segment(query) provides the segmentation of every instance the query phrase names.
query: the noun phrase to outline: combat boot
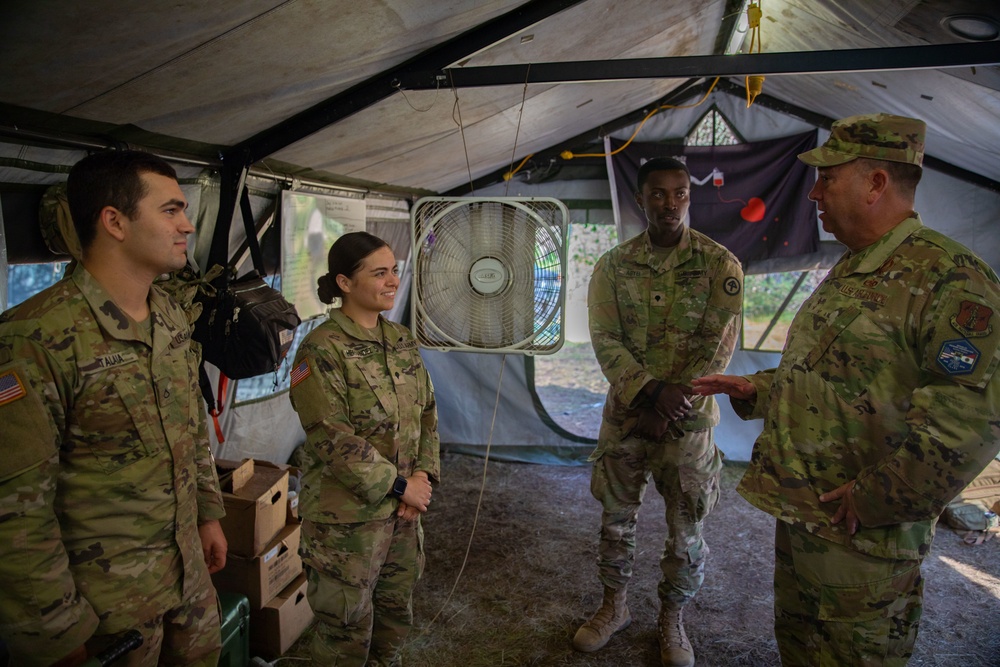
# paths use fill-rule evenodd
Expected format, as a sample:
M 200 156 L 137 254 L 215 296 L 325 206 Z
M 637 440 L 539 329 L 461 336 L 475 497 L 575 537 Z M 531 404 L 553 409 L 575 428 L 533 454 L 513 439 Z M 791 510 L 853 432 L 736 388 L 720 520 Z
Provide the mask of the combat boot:
M 694 652 L 684 629 L 681 608 L 672 609 L 664 606 L 659 614 L 658 628 L 661 662 L 664 667 L 693 667 L 695 663 Z
M 589 620 L 580 627 L 573 638 L 573 645 L 576 650 L 584 652 L 594 652 L 604 647 L 614 633 L 629 626 L 631 622 L 631 617 L 626 604 L 626 592 L 624 588 L 618 590 L 605 586 L 603 601 L 600 607 Z

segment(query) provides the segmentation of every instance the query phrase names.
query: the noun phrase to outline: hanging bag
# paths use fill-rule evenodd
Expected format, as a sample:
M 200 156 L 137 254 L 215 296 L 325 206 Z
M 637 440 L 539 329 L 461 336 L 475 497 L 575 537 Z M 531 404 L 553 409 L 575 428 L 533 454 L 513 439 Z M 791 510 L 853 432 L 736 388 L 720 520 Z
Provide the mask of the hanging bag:
M 250 206 L 248 192 L 244 187 L 241 199 L 242 215 L 255 271 L 236 279 L 234 266 L 227 267 L 212 284 L 214 289 L 201 289 L 196 300 L 202 304 L 202 312 L 194 327 L 193 338 L 201 344 L 203 359 L 219 368 L 224 375 L 231 379 L 243 379 L 275 371 L 290 349 L 296 328 L 301 321 L 294 306 L 264 280 L 266 273 Z

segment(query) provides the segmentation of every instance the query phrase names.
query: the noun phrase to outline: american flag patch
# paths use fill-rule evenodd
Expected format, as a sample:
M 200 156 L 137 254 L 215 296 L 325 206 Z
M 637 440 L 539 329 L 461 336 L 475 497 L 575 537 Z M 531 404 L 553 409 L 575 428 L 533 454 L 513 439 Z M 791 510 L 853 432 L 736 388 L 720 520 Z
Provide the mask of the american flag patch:
M 311 375 L 311 371 L 308 360 L 303 360 L 300 364 L 291 370 L 290 375 L 290 386 L 293 387 Z
M 0 406 L 13 402 L 25 396 L 26 392 L 23 384 L 15 371 L 11 370 L 0 375 Z

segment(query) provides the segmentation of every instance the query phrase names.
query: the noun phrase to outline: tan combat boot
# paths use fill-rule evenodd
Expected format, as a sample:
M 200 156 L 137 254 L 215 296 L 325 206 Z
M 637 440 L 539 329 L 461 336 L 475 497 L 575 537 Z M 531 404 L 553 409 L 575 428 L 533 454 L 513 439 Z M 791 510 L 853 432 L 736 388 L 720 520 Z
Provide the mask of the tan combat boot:
M 695 663 L 694 653 L 683 626 L 682 613 L 681 608 L 673 609 L 662 607 L 660 614 L 658 624 L 661 659 L 663 667 L 693 667 Z
M 603 601 L 600 607 L 589 620 L 580 627 L 573 638 L 573 645 L 576 650 L 584 652 L 594 652 L 605 646 L 614 633 L 629 626 L 631 622 L 631 617 L 626 604 L 626 589 L 616 590 L 605 586 Z

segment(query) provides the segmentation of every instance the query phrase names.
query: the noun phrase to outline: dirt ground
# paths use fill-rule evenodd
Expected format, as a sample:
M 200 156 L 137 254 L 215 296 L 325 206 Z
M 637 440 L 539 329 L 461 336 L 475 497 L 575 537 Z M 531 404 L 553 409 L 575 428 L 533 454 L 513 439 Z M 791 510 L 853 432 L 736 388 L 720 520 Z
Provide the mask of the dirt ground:
M 446 453 L 443 457 L 443 479 L 425 521 L 427 568 L 415 594 L 415 629 L 403 653 L 406 667 L 569 666 L 626 667 L 659 664 L 656 634 L 658 559 L 664 533 L 662 498 L 651 488 L 640 514 L 638 555 L 628 601 L 634 622 L 597 654 L 577 654 L 570 645 L 572 634 L 601 601 L 595 567 L 599 507 L 589 494 L 590 468 L 488 462 L 481 458 Z M 768 666 L 779 664 L 771 629 L 772 520 L 739 497 L 734 489 L 743 467 L 730 465 L 726 468 L 721 504 L 706 521 L 706 537 L 711 549 L 705 584 L 685 614 L 687 630 L 697 653 L 699 667 Z M 922 667 L 1000 667 L 1000 539 L 975 547 L 964 546 L 953 532 L 942 528 L 925 563 L 925 612 L 912 665 Z M 288 655 L 307 656 L 301 641 Z

